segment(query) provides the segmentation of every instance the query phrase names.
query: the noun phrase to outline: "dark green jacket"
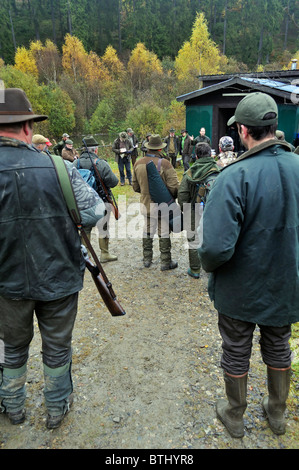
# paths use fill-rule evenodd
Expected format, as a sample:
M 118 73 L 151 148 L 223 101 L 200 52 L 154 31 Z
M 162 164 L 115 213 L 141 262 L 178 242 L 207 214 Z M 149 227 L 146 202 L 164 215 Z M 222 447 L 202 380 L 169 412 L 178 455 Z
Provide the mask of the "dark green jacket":
M 196 160 L 194 164 L 184 173 L 178 192 L 178 201 L 184 214 L 184 221 L 187 232 L 189 232 L 188 227 L 188 217 L 190 217 L 190 228 L 192 232 L 196 229 L 200 219 L 196 215 L 196 203 L 205 202 L 208 195 L 213 185 L 216 178 L 220 172 L 220 170 L 215 161 L 212 157 L 203 157 Z
M 212 185 L 220 170 L 215 161 L 212 157 L 202 157 L 204 158 L 197 159 L 193 165 L 184 173 L 182 181 L 179 188 L 178 195 L 178 201 L 182 208 L 184 203 L 188 203 L 190 202 L 195 203 L 198 195 L 199 186 L 204 184 L 210 182 L 209 187 L 205 188 L 210 192 Z
M 264 325 L 282 326 L 299 321 L 299 193 L 298 189 L 299 173 L 299 157 L 291 152 L 288 145 L 278 144 L 276 140 L 270 140 L 243 154 L 239 159 L 223 169 L 217 178 L 206 204 L 203 216 L 203 244 L 198 250 L 203 268 L 208 272 L 212 272 L 209 283 L 209 294 L 219 312 L 233 318 Z

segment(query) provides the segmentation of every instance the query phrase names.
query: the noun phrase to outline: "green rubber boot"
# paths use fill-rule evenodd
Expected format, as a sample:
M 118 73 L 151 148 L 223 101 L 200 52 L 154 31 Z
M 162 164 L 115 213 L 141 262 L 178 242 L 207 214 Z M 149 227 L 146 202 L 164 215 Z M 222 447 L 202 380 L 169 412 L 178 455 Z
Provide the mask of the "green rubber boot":
M 286 409 L 286 402 L 289 393 L 291 372 L 291 368 L 285 369 L 276 369 L 268 366 L 267 369 L 268 386 L 269 396 L 263 398 L 262 404 L 267 416 L 270 428 L 275 434 L 280 435 L 285 433 L 286 429 L 284 413 Z
M 109 253 L 109 238 L 107 237 L 103 238 L 99 238 L 99 246 L 101 250 L 100 262 L 103 263 L 112 261 L 116 261 L 118 258 L 118 257 Z
M 225 386 L 227 398 L 229 400 L 222 399 L 217 402 L 216 409 L 217 416 L 225 426 L 232 437 L 239 438 L 244 437 L 244 426 L 243 415 L 246 409 L 247 405 L 246 397 L 247 393 L 247 379 L 248 375 L 247 373 L 241 376 L 234 376 L 224 373 Z

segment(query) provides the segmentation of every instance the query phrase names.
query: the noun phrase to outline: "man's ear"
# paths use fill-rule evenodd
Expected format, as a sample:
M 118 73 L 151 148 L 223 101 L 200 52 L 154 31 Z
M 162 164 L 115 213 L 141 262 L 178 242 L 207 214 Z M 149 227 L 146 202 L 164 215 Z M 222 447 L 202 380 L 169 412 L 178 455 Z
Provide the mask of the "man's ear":
M 242 124 L 240 126 L 240 132 L 242 136 L 246 138 L 248 135 L 248 131 L 247 127 Z
M 32 144 L 31 143 L 33 132 L 33 121 L 25 121 L 22 125 L 22 129 L 24 137 L 25 137 L 26 143 Z

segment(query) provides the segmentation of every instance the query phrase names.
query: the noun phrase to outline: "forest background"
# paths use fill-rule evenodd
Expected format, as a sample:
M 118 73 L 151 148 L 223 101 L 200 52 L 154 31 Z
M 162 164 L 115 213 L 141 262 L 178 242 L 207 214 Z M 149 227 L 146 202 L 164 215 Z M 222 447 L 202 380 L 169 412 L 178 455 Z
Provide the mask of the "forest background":
M 115 138 L 119 132 L 131 126 L 141 140 L 148 131 L 166 135 L 172 125 L 179 131 L 185 126 L 185 105 L 176 101 L 176 96 L 201 88 L 200 75 L 279 70 L 290 68 L 291 59 L 299 58 L 299 0 L 0 0 L 0 77 L 5 87 L 20 87 L 27 93 L 35 112 L 48 115 L 50 119 L 37 125 L 34 129 L 52 139 L 60 139 L 64 131 L 73 136 L 92 133 Z

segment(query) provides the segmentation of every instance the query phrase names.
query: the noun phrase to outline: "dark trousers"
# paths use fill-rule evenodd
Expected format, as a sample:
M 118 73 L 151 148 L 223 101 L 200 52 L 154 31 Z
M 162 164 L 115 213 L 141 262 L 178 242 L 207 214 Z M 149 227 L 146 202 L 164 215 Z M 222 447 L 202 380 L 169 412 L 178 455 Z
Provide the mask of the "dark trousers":
M 121 185 L 125 183 L 125 178 L 124 167 L 126 170 L 126 174 L 130 184 L 132 181 L 131 165 L 131 161 L 127 156 L 122 158 L 120 156 L 119 158 L 118 165 L 120 176 Z
M 168 155 L 171 160 L 172 165 L 175 169 L 176 167 L 176 154 L 170 153 Z
M 59 299 L 51 301 L 17 300 L 8 299 L 0 296 L 1 307 L 0 324 L 0 338 L 3 338 L 5 349 L 4 360 L 1 365 L 7 368 L 15 369 L 24 365 L 27 361 L 29 348 L 34 332 L 34 311 L 37 318 L 42 340 L 42 347 L 43 361 L 48 367 L 57 368 L 62 366 L 71 361 L 71 348 L 72 332 L 77 312 L 78 292 L 69 296 Z
M 228 373 L 232 375 L 241 375 L 248 372 L 249 368 L 251 355 L 253 334 L 257 324 L 235 319 L 219 313 L 218 316 L 218 326 L 223 341 L 222 348 L 221 367 Z M 280 327 L 258 325 L 260 332 L 260 346 L 262 358 L 266 365 L 275 368 L 288 368 L 291 364 L 291 353 L 289 344 L 289 340 L 291 336 L 291 325 Z
M 182 154 L 182 159 L 183 163 L 184 171 L 188 170 L 190 167 L 189 163 L 190 159 L 190 156 L 187 154 Z

